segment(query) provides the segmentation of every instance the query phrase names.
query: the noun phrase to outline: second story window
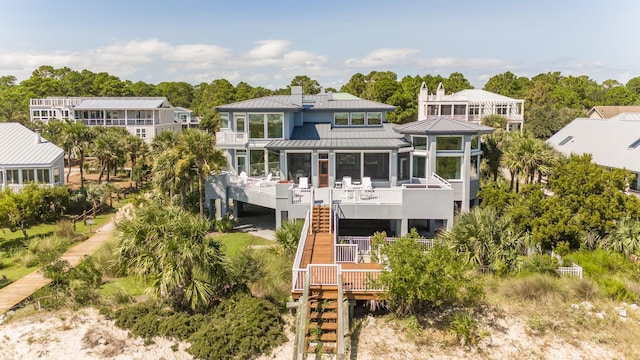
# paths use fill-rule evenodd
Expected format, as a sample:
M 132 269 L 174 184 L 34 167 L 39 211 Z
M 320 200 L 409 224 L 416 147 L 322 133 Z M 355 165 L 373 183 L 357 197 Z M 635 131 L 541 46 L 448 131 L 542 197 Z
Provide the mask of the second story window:
M 454 105 L 454 115 L 466 115 L 466 105 Z
M 364 126 L 365 124 L 365 113 L 357 112 L 359 113 L 351 113 L 351 126 Z
M 226 113 L 220 113 L 220 128 L 223 129 L 228 129 L 230 124 L 229 119 L 229 113 L 224 112 Z
M 281 113 L 272 113 L 268 114 L 260 113 L 253 113 L 248 115 L 249 121 L 249 137 L 255 139 L 279 139 L 283 138 L 283 123 L 284 115 Z M 237 132 L 241 132 L 238 128 Z
M 469 115 L 472 116 L 476 116 L 480 115 L 480 105 L 469 105 Z
M 349 126 L 349 113 L 335 113 L 334 116 L 334 125 L 337 126 Z
M 507 115 L 508 111 L 508 105 L 495 105 L 495 113 L 501 115 Z
M 377 126 L 382 125 L 382 113 L 380 112 L 371 112 L 367 113 L 367 125 L 372 126 Z
M 428 105 L 427 110 L 427 115 L 439 115 L 438 105 Z

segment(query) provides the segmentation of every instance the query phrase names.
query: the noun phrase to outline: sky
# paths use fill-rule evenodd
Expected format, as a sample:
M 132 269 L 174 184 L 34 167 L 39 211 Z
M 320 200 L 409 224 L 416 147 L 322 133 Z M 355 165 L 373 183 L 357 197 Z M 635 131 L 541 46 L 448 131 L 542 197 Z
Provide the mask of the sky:
M 230 0 L 0 0 L 0 76 L 13 75 L 20 81 L 26 79 L 41 65 L 109 73 L 122 79 L 157 84 L 164 81 L 181 81 L 196 84 L 223 78 L 234 84 L 241 82 L 273 89 L 284 87 L 297 75 L 307 75 L 325 87 L 341 88 L 353 74 L 374 71 L 393 71 L 401 78 L 406 75 L 441 75 L 446 77 L 453 72 L 460 72 L 478 89 L 490 78 L 507 71 L 526 77 L 553 71 L 575 76 L 586 75 L 600 83 L 611 78 L 623 83 L 640 74 L 640 1 L 634 0 L 439 0 L 316 0 Z

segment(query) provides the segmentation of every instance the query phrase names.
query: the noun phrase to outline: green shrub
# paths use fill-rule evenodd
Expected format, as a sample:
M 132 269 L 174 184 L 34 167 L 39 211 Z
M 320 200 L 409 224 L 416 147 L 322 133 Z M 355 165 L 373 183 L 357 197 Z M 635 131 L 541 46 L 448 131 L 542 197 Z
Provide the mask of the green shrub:
M 248 294 L 238 293 L 232 297 L 224 300 L 208 313 L 189 314 L 168 309 L 151 302 L 134 305 L 117 310 L 114 314 L 117 326 L 130 330 L 132 334 L 149 339 L 154 336 L 169 336 L 190 342 L 192 346 L 186 350 L 199 359 L 243 359 L 252 358 L 261 353 L 266 353 L 286 340 L 283 331 L 283 323 L 278 309 L 271 303 Z
M 591 301 L 599 297 L 600 293 L 597 285 L 592 280 L 587 278 L 583 278 L 576 281 L 570 281 L 569 288 L 574 298 L 579 301 Z
M 565 256 L 565 260 L 579 264 L 583 269 L 585 275 L 597 280 L 604 277 L 612 275 L 628 276 L 635 277 L 638 273 L 638 265 L 631 262 L 619 253 L 612 253 L 601 249 L 591 251 L 580 251 L 571 253 Z
M 291 255 L 295 254 L 302 231 L 304 226 L 304 222 L 300 220 L 296 220 L 283 223 L 280 228 L 276 230 L 275 237 L 281 248 L 285 254 Z
M 215 220 L 214 224 L 216 231 L 226 233 L 232 231 L 237 224 L 237 219 L 231 213 L 227 213 L 220 218 L 221 219 Z
M 521 271 L 526 274 L 527 273 L 538 273 L 550 275 L 555 276 L 559 276 L 557 271 L 559 264 L 557 260 L 547 255 L 541 254 L 536 254 L 529 257 L 525 257 L 522 262 Z
M 456 335 L 456 338 L 461 345 L 471 346 L 477 344 L 481 338 L 486 335 L 480 330 L 477 322 L 471 313 L 465 311 L 456 313 L 455 313 L 449 325 L 449 329 Z
M 559 241 L 552 250 L 557 254 L 562 257 L 566 256 L 570 251 L 570 246 L 569 242 L 565 241 Z
M 55 236 L 48 237 L 37 237 L 30 240 L 27 245 L 27 250 L 37 258 L 37 264 L 42 265 L 48 264 L 65 251 L 71 244 L 71 242 L 68 238 Z
M 637 301 L 637 296 L 635 293 L 628 289 L 625 283 L 622 279 L 610 277 L 602 280 L 601 285 L 605 294 L 605 295 L 616 301 L 633 302 Z
M 216 320 L 208 322 L 188 339 L 192 346 L 187 351 L 199 359 L 245 359 L 252 358 L 261 353 L 266 353 L 286 340 L 283 331 L 283 324 L 279 313 L 276 307 L 268 301 L 252 297 L 246 294 L 239 294 L 220 303 L 215 314 Z
M 89 237 L 85 234 L 75 231 L 73 227 L 73 222 L 66 220 L 58 222 L 55 231 L 54 229 L 54 234 L 56 237 L 68 239 L 72 242 L 78 242 L 86 240 Z

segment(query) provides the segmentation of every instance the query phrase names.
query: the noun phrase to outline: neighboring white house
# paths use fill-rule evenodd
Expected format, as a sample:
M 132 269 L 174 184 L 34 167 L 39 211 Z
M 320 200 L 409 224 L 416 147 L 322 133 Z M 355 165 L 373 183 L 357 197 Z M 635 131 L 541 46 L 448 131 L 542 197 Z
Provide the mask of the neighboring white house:
M 482 118 L 489 115 L 499 115 L 504 116 L 507 120 L 506 130 L 517 130 L 522 131 L 524 119 L 524 100 L 520 99 L 515 99 L 483 90 L 475 89 L 469 89 L 446 95 L 444 87 L 442 83 L 439 84 L 435 94 L 429 94 L 426 84 L 423 82 L 419 93 L 418 104 L 418 120 L 428 120 L 441 117 L 481 124 Z
M 0 123 L 0 191 L 7 187 L 15 191 L 20 190 L 29 183 L 33 182 L 47 186 L 64 185 L 64 179 L 63 173 L 64 167 L 64 151 L 60 148 L 19 123 Z
M 577 118 L 553 135 L 547 142 L 560 152 L 568 156 L 572 154 L 591 154 L 593 162 L 604 167 L 630 170 L 636 175 L 629 185 L 631 190 L 640 191 L 640 184 L 638 180 L 640 173 L 640 112 L 634 113 L 623 113 L 607 119 Z
M 198 128 L 200 122 L 200 118 L 194 115 L 192 110 L 181 107 L 174 107 L 174 120 L 182 125 L 182 129 L 193 128 Z
M 86 126 L 118 126 L 126 128 L 131 134 L 139 137 L 150 143 L 154 137 L 165 131 L 181 132 L 182 126 L 176 119 L 175 110 L 164 97 L 87 97 L 77 98 L 50 97 L 43 99 L 30 99 L 30 115 L 31 121 L 47 122 L 52 119 L 68 119 L 74 121 L 83 121 Z M 187 109 L 178 108 L 180 113 Z

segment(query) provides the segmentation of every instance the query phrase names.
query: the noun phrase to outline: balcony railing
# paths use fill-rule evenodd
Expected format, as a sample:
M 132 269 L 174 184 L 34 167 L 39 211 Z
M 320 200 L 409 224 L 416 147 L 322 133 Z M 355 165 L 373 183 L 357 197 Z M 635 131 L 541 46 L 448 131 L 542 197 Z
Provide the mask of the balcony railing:
M 232 186 L 238 187 L 247 190 L 259 192 L 264 193 L 270 193 L 275 194 L 276 190 L 275 184 L 278 181 L 274 180 L 269 180 L 266 178 L 262 178 L 244 177 L 236 175 L 229 175 L 229 181 Z
M 5 188 L 9 188 L 11 191 L 15 192 L 19 192 L 30 185 L 31 184 L 0 184 L 0 192 L 5 190 Z M 55 184 L 43 183 L 37 183 L 38 186 L 47 187 L 51 187 L 55 186 Z
M 246 133 L 232 132 L 226 131 L 216 132 L 216 141 L 217 145 L 242 145 L 248 143 L 248 138 Z

